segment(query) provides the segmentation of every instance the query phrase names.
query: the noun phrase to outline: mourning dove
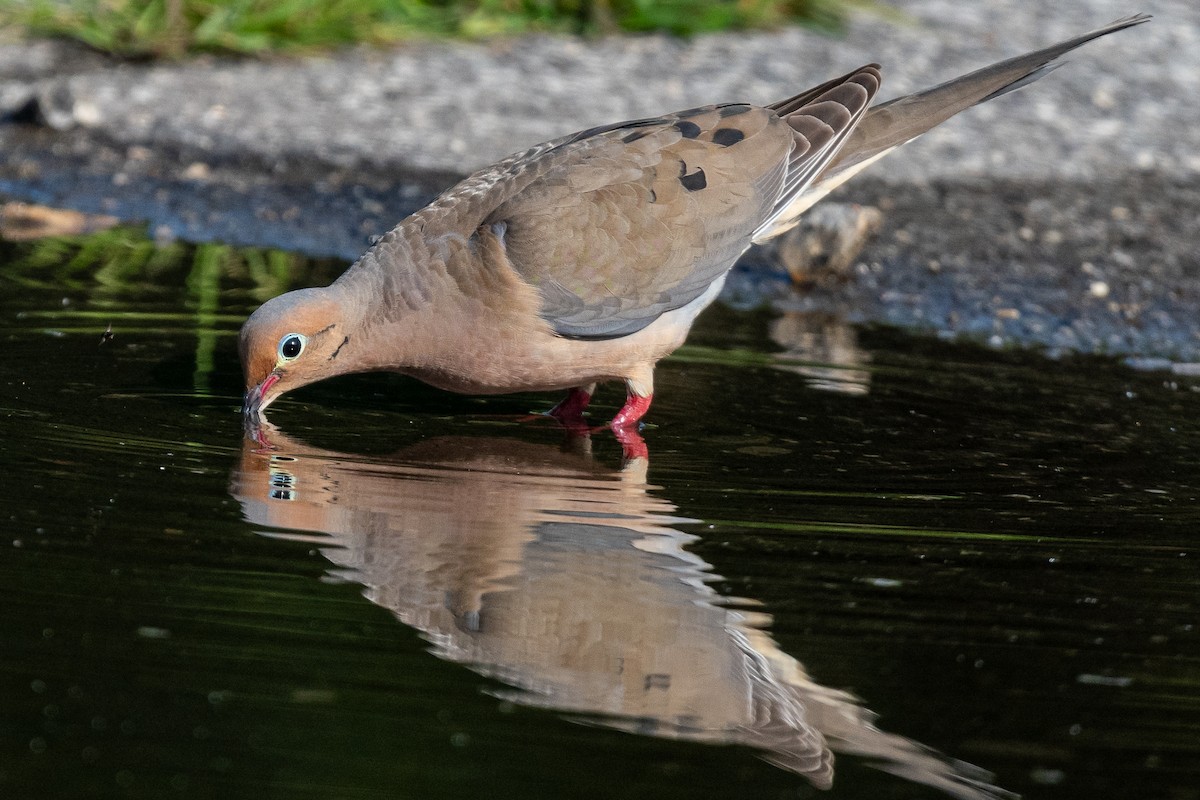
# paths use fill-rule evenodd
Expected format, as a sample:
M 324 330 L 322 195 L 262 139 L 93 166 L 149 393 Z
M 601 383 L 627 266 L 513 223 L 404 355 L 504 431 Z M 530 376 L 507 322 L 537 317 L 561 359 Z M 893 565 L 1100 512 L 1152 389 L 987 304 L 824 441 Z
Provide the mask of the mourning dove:
M 599 126 L 535 146 L 473 174 L 388 232 L 331 286 L 292 291 L 266 302 L 246 321 L 239 338 L 246 385 L 244 409 L 248 423 L 283 393 L 338 374 L 374 371 L 401 372 L 446 390 L 475 394 L 570 390 L 552 414 L 578 419 L 600 381 L 624 380 L 628 399 L 609 425 L 618 432 L 635 427 L 651 405 L 655 364 L 682 344 L 696 316 L 718 296 L 728 270 L 746 249 L 786 232 L 820 198 L 882 156 L 968 107 L 1022 87 L 1052 70 L 1061 55 L 1093 39 L 1149 20 L 1138 14 L 1047 48 L 994 64 L 938 86 L 870 107 L 882 81 L 879 65 L 871 64 L 764 108 L 741 102 L 708 105 L 658 117 Z

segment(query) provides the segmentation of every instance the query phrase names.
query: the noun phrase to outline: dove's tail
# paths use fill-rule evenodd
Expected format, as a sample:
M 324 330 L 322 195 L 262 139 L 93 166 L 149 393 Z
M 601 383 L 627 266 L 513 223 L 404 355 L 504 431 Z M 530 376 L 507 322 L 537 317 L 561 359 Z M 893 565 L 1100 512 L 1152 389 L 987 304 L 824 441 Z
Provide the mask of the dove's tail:
M 1150 20 L 1150 14 L 1137 14 L 1049 47 L 1002 61 L 920 92 L 894 99 L 870 109 L 823 172 L 789 204 L 786 212 L 779 215 L 770 225 L 756 232 L 755 241 L 770 239 L 794 226 L 801 214 L 831 191 L 883 156 L 969 107 L 1002 95 L 1031 83 L 1061 65 L 1060 57 L 1089 41 Z M 790 98 L 775 105 L 781 108 L 789 102 Z

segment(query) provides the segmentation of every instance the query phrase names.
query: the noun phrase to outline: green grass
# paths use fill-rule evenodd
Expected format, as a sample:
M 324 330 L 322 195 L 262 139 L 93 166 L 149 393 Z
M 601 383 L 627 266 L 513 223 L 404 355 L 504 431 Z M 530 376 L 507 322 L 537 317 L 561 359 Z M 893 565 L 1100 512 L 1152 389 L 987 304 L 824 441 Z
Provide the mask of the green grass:
M 446 37 L 476 38 L 539 31 L 585 34 L 662 31 L 682 35 L 721 30 L 773 27 L 794 22 L 834 29 L 841 24 L 845 7 L 861 0 L 0 0 L 0 28 L 13 27 L 33 34 L 72 37 L 100 50 L 130 57 L 174 57 L 197 52 L 262 53 L 321 50 L 361 43 L 379 45 L 417 38 Z

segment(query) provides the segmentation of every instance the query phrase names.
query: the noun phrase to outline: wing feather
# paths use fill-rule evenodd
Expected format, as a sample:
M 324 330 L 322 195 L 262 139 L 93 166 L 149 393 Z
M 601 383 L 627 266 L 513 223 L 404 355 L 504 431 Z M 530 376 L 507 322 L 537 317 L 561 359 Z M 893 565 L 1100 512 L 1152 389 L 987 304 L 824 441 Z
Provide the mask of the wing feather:
M 871 65 L 768 108 L 736 103 L 701 107 L 658 118 L 600 127 L 569 136 L 529 156 L 536 164 L 514 165 L 514 169 L 537 171 L 537 176 L 499 204 L 484 224 L 503 224 L 505 253 L 512 267 L 541 293 L 542 315 L 559 335 L 577 338 L 609 338 L 632 334 L 667 312 L 692 302 L 723 276 L 763 228 L 775 224 L 795 196 L 826 168 L 864 112 L 879 85 L 878 67 Z

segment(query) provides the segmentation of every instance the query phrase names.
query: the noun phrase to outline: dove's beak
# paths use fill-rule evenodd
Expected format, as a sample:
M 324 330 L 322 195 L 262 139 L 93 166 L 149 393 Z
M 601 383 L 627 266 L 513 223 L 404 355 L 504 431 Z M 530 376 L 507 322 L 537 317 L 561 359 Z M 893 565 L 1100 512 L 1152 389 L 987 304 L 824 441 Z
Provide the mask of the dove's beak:
M 246 392 L 242 408 L 244 420 L 248 422 L 258 422 L 262 413 L 275 398 L 270 391 L 275 384 L 281 377 L 278 371 L 272 371 L 263 381 Z

